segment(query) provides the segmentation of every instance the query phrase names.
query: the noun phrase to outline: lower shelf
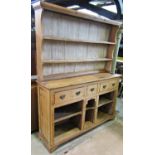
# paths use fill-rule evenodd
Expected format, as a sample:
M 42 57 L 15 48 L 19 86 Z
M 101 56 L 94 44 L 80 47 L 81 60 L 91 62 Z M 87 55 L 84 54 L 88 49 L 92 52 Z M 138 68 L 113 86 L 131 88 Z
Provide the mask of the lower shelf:
M 98 111 L 97 119 L 97 123 L 104 122 L 113 118 L 113 115 L 108 114 L 104 112 Z
M 84 129 L 88 129 L 93 127 L 94 125 L 94 123 L 90 121 L 86 121 L 84 124 Z
M 82 102 L 84 101 L 78 101 L 80 102 L 76 102 L 69 105 L 61 106 L 63 107 L 58 107 L 54 109 L 54 119 L 55 123 L 61 121 L 65 119 L 67 119 L 71 117 L 73 117 L 77 115 L 81 114 L 82 106 Z
M 113 115 L 105 114 L 107 113 L 101 112 L 99 110 L 98 114 L 97 121 L 98 122 L 94 123 L 90 121 L 85 121 L 84 125 L 84 129 L 82 130 L 80 130 L 80 129 L 76 124 L 72 123 L 67 123 L 59 124 L 55 126 L 55 136 L 54 141 L 55 145 L 59 145 L 83 133 L 88 131 L 93 128 L 109 120 L 113 119 Z
M 112 100 L 105 98 L 103 98 L 99 100 L 99 104 L 98 107 L 108 104 L 112 102 Z
M 76 116 L 66 120 L 64 120 L 60 122 L 55 123 L 55 134 L 54 132 L 55 138 L 54 137 L 55 144 L 59 144 L 66 140 L 71 138 L 75 135 L 79 133 L 81 130 L 80 131 L 81 127 L 81 115 L 77 115 L 79 116 Z
M 62 131 L 61 129 L 58 131 L 56 132 L 61 132 L 61 134 L 56 136 L 54 140 L 55 142 L 55 144 L 60 144 L 64 141 L 66 141 L 66 140 L 71 138 L 75 136 L 76 134 L 80 133 L 80 129 L 78 128 L 74 128 L 68 131 Z
M 54 115 L 57 116 L 54 118 L 58 117 L 57 118 L 54 122 L 56 123 L 60 121 L 62 121 L 66 119 L 68 119 L 75 116 L 80 115 L 83 113 L 81 112 L 71 113 L 67 112 L 69 113 L 61 113 L 60 115 L 61 117 L 59 119 L 59 114 Z
M 99 102 L 98 107 L 101 107 L 102 106 L 113 102 L 114 92 L 108 92 L 110 93 L 103 94 L 99 96 Z

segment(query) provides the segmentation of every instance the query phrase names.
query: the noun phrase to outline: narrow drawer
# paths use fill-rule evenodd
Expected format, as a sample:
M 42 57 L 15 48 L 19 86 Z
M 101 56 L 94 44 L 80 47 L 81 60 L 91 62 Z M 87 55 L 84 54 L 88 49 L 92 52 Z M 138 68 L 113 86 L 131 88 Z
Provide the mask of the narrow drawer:
M 101 83 L 100 86 L 100 87 L 99 91 L 102 92 L 111 91 L 117 89 L 118 85 L 118 81 L 115 79 L 111 80 L 109 80 Z
M 99 91 L 102 92 L 109 90 L 108 89 L 108 83 L 109 85 L 108 80 L 107 82 L 103 82 L 100 84 L 100 88 Z
M 55 104 L 60 104 L 66 102 L 70 100 L 80 99 L 81 97 L 81 100 L 84 96 L 84 88 L 76 88 L 78 89 L 67 90 L 69 91 L 64 91 L 56 93 L 55 94 Z
M 108 85 L 110 86 L 108 86 L 109 90 L 113 90 L 117 89 L 118 85 L 118 81 L 116 80 L 110 80 Z
M 93 84 L 95 85 L 91 85 L 87 87 L 87 96 L 92 96 L 97 94 L 97 84 Z

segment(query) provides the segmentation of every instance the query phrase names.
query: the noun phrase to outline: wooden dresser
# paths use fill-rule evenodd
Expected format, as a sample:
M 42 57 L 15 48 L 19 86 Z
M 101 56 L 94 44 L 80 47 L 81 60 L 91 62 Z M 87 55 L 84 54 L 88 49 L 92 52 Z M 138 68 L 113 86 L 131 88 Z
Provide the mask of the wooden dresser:
M 92 16 L 51 4 L 47 2 L 42 2 L 33 4 L 35 11 L 37 62 L 38 89 L 39 127 L 39 134 L 40 138 L 48 149 L 50 151 L 52 151 L 65 142 L 105 122 L 114 118 L 115 116 L 115 107 L 118 85 L 120 76 L 115 74 L 111 74 L 113 61 L 115 61 L 113 55 L 116 43 L 116 36 L 121 23 L 113 21 L 108 21 L 101 18 Z

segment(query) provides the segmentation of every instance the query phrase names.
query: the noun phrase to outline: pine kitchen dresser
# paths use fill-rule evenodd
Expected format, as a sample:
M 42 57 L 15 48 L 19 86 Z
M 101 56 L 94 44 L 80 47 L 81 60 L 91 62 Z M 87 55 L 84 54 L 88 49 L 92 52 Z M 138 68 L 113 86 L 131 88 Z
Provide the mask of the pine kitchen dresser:
M 91 16 L 86 14 L 80 13 L 76 11 L 61 7 L 47 2 L 42 1 L 34 4 L 35 13 L 36 35 L 37 60 L 38 92 L 39 129 L 39 136 L 47 148 L 50 152 L 54 150 L 63 143 L 74 138 L 115 117 L 115 106 L 118 87 L 120 76 L 112 73 L 111 72 L 114 59 L 113 55 L 116 43 L 116 36 L 121 24 L 120 22 L 106 20 L 100 17 Z

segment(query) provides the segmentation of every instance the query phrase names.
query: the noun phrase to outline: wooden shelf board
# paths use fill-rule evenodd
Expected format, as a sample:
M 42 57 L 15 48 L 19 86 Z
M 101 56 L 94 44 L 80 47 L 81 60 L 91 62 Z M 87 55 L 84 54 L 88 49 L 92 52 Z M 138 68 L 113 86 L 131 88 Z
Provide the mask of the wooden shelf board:
M 72 113 L 68 112 L 69 113 L 62 114 L 60 118 L 60 115 L 59 117 L 55 119 L 54 123 L 56 123 L 64 120 L 78 115 L 82 114 L 82 112 L 76 112 Z
M 102 62 L 107 61 L 112 61 L 112 59 L 107 58 L 104 58 L 100 59 L 92 59 L 78 60 L 43 60 L 43 64 L 54 64 L 67 63 L 81 63 L 94 62 L 100 62 L 104 61 Z
M 99 44 L 116 45 L 115 44 L 117 43 L 113 42 L 105 41 L 100 41 L 86 40 L 72 39 L 63 38 L 51 36 L 44 36 L 43 39 L 46 40 L 61 41 L 69 42 L 84 43 Z
M 57 136 L 56 135 L 54 139 L 55 143 L 56 144 L 60 144 L 64 141 L 66 141 L 66 140 L 71 138 L 72 137 L 73 137 L 79 133 L 80 133 L 80 129 L 78 128 L 74 128 L 68 131 L 64 132 Z
M 84 129 L 88 129 L 92 128 L 95 124 L 94 123 L 90 121 L 86 121 L 84 124 Z
M 86 107 L 86 110 L 91 110 L 95 109 L 95 107 Z
M 99 100 L 98 108 L 99 107 L 101 107 L 102 106 L 110 103 L 114 101 L 106 98 L 103 98 Z
M 98 111 L 97 119 L 97 123 L 104 122 L 113 118 L 113 115 L 110 115 L 106 113 Z

